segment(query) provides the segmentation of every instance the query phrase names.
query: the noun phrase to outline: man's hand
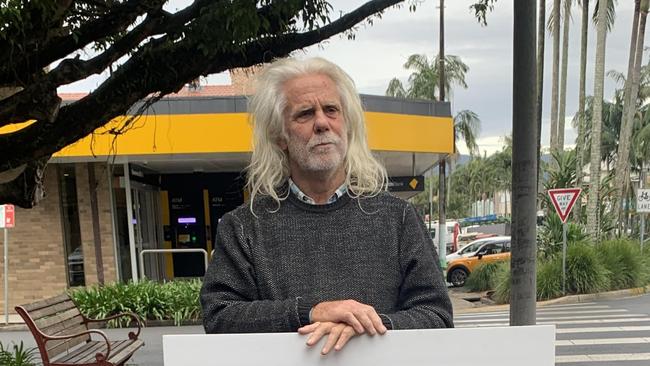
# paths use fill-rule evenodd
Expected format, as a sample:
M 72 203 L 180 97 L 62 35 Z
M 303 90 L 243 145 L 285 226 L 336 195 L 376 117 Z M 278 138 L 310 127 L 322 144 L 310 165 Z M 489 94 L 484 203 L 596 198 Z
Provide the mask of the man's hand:
M 340 300 L 338 301 L 332 301 L 322 302 L 313 307 L 311 317 L 311 322 L 323 322 L 344 323 L 354 328 L 357 334 L 367 333 L 371 335 L 380 334 L 384 334 L 387 330 L 378 314 L 373 307 L 353 300 Z
M 340 351 L 351 338 L 357 334 L 351 326 L 344 323 L 324 322 L 316 322 L 300 328 L 298 330 L 299 334 L 305 335 L 310 334 L 306 344 L 311 347 L 317 344 L 323 336 L 328 335 L 326 342 L 321 351 L 322 356 L 328 354 L 333 347 L 335 351 Z

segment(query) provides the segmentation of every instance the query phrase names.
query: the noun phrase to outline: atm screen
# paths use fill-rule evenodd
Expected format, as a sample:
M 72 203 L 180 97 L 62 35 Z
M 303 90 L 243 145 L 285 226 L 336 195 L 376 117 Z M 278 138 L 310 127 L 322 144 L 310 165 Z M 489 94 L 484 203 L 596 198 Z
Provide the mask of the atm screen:
M 196 222 L 196 217 L 179 217 L 176 221 L 180 224 L 195 224 Z

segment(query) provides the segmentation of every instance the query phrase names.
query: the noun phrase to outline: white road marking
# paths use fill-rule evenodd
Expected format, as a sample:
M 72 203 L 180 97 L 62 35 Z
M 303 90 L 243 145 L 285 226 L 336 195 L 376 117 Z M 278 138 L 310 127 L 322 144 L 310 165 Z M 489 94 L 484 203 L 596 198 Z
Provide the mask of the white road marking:
M 556 363 L 581 362 L 589 362 L 598 361 L 603 362 L 626 361 L 633 361 L 650 360 L 650 353 L 630 353 L 626 354 L 603 354 L 581 355 L 577 355 L 555 356 Z
M 585 339 L 563 340 L 556 340 L 555 345 L 558 346 L 570 346 L 593 345 L 601 345 L 624 344 L 637 344 L 650 343 L 650 337 L 635 337 L 633 338 L 613 338 L 591 339 Z
M 575 319 L 587 319 L 596 317 L 600 317 L 597 315 L 589 315 L 581 316 L 571 315 L 569 316 L 564 316 L 542 317 L 537 317 L 536 320 L 551 320 L 556 319 L 560 320 Z M 455 320 L 455 323 L 460 323 L 483 322 L 490 322 L 504 320 L 508 320 L 507 316 L 502 319 L 479 319 L 481 320 L 473 319 L 465 319 Z M 615 314 L 611 315 L 603 315 L 609 318 L 636 318 L 646 316 L 646 314 Z

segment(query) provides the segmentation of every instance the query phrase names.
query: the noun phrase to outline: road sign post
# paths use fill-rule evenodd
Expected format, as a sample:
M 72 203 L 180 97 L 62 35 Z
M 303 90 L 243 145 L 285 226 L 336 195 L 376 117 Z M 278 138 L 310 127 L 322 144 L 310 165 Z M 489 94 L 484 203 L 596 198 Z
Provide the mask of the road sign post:
M 15 210 L 13 205 L 0 205 L 0 228 L 3 228 L 4 234 L 3 248 L 4 256 L 4 260 L 3 264 L 4 270 L 4 308 L 5 324 L 9 324 L 8 301 L 8 245 L 8 228 L 13 228 L 15 223 L 15 218 L 14 214 Z
M 558 189 L 552 189 L 548 190 L 548 193 L 555 209 L 563 224 L 563 246 L 562 269 L 562 282 L 563 294 L 566 294 L 566 268 L 567 246 L 567 223 L 568 216 L 571 211 L 581 192 L 581 188 L 562 188 Z

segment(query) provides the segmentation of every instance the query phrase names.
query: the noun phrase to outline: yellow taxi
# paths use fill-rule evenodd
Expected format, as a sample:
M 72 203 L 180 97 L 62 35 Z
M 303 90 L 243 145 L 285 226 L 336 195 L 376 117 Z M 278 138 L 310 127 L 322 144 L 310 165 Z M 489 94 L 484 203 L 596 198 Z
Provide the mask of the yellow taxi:
M 467 278 L 474 269 L 479 265 L 483 263 L 487 263 L 510 260 L 510 240 L 488 242 L 481 247 L 474 255 L 467 257 L 463 257 L 452 260 L 447 263 L 447 282 L 451 283 L 454 287 L 460 287 L 464 285 Z

